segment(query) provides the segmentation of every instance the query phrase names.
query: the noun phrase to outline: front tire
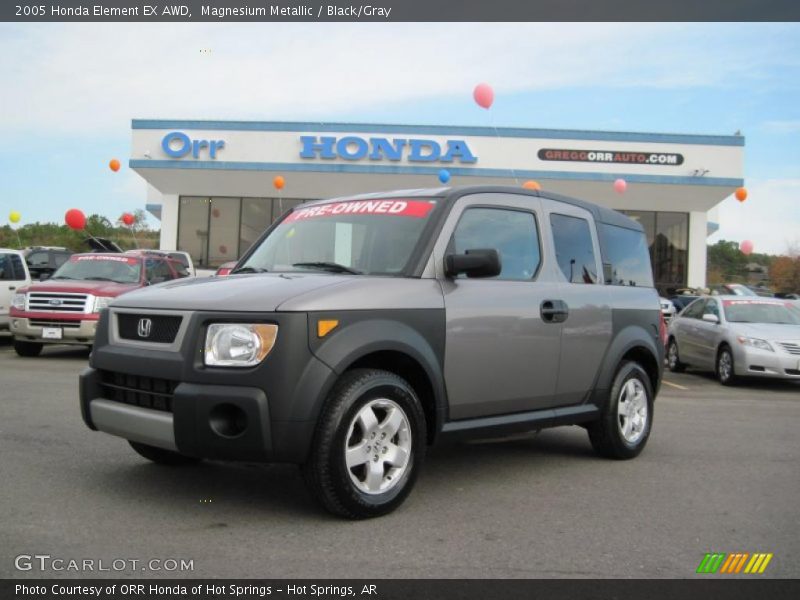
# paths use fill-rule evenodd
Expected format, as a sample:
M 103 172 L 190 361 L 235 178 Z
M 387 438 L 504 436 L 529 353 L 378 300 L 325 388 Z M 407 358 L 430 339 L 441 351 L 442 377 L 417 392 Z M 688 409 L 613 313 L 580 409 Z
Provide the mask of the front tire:
M 176 466 L 189 465 L 198 463 L 201 459 L 184 455 L 176 452 L 132 441 L 129 441 L 130 446 L 141 456 L 157 464 L 171 466 Z
M 719 383 L 725 386 L 731 386 L 737 384 L 737 378 L 735 372 L 733 355 L 729 346 L 725 345 L 720 348 L 717 356 L 716 365 L 716 375 Z
M 424 459 L 426 442 L 424 413 L 414 390 L 404 379 L 392 373 L 376 369 L 355 369 L 344 374 L 333 389 L 319 419 L 308 461 L 302 467 L 304 478 L 312 494 L 321 505 L 333 514 L 352 519 L 362 519 L 384 515 L 396 509 L 410 493 Z
M 617 459 L 630 459 L 639 455 L 646 445 L 652 428 L 654 399 L 651 383 L 649 377 L 643 368 L 636 362 L 626 361 L 621 364 L 614 379 L 609 397 L 600 420 L 587 427 L 592 446 L 600 456 Z
M 686 365 L 680 361 L 678 347 L 676 340 L 671 338 L 668 346 L 667 355 L 668 367 L 671 372 L 680 373 L 686 370 Z
M 43 348 L 43 343 L 20 341 L 15 339 L 13 343 L 14 349 L 17 354 L 22 357 L 36 357 L 40 355 Z

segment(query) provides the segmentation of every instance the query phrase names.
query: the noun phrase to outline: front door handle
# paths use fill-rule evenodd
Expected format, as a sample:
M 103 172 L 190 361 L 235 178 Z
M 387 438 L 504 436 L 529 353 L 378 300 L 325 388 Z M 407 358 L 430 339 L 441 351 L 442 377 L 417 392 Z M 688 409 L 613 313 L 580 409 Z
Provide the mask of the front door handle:
M 569 314 L 568 306 L 563 300 L 544 300 L 540 306 L 540 313 L 543 321 L 549 323 L 560 323 L 565 321 Z
M 16 288 L 16 286 L 9 286 L 9 288 L 7 289 L 11 290 L 15 290 Z

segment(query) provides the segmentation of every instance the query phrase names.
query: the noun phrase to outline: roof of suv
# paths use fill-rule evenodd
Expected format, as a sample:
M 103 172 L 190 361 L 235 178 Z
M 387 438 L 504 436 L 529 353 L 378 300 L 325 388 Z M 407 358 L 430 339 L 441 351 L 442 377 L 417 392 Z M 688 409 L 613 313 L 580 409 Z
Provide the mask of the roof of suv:
M 438 197 L 443 198 L 448 202 L 453 202 L 462 196 L 470 194 L 487 193 L 502 193 L 544 198 L 573 205 L 589 211 L 594 217 L 595 221 L 639 231 L 644 231 L 639 222 L 611 209 L 589 202 L 555 193 L 541 190 L 529 190 L 521 187 L 493 185 L 475 185 L 473 186 L 462 186 L 397 190 L 331 198 L 305 204 L 302 206 L 310 206 L 337 201 L 342 201 L 420 197 Z

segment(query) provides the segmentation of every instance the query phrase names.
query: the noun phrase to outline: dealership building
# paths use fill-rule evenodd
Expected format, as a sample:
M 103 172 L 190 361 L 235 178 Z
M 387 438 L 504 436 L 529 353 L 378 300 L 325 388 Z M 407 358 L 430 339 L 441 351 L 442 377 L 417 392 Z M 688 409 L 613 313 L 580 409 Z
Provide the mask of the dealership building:
M 209 269 L 238 258 L 274 220 L 290 207 L 311 200 L 385 190 L 441 187 L 439 172 L 445 168 L 451 176 L 450 185 L 520 185 L 529 180 L 536 180 L 544 190 L 580 198 L 624 212 L 641 223 L 647 234 L 658 288 L 705 287 L 706 239 L 715 229 L 714 207 L 743 184 L 743 136 L 730 136 L 479 127 L 390 125 L 339 123 L 133 120 L 131 167 L 148 182 L 147 209 L 161 220 L 161 249 L 189 251 L 198 265 Z M 625 179 L 628 188 L 620 194 L 613 185 L 617 179 Z M 274 177 L 281 175 L 286 183 L 280 191 L 274 187 Z

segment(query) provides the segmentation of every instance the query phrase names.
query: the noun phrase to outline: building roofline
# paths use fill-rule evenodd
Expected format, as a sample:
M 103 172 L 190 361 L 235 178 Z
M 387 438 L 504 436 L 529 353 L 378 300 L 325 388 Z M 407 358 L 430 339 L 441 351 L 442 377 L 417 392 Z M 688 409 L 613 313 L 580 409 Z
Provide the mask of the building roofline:
M 505 127 L 394 124 L 376 123 L 269 121 L 144 119 L 132 119 L 131 126 L 133 130 L 170 129 L 244 131 L 326 132 L 338 132 L 404 134 L 455 135 L 516 138 L 557 139 L 657 143 L 690 144 L 728 146 L 745 146 L 745 137 L 740 135 L 712 135 L 583 130 Z

